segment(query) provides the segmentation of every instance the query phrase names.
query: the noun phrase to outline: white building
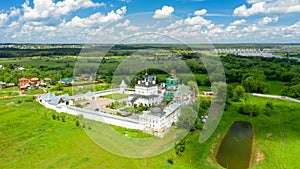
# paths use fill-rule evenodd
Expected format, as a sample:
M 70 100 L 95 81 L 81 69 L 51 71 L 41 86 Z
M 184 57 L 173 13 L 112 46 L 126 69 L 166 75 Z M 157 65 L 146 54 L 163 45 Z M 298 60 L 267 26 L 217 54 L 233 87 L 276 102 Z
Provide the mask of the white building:
M 142 115 L 139 116 L 139 120 L 140 124 L 144 126 L 144 132 L 155 136 L 162 137 L 166 135 L 168 133 L 173 122 L 177 122 L 178 118 L 180 115 L 180 107 L 183 105 L 176 102 L 172 102 L 166 106 L 163 110 L 158 107 L 153 108 L 149 111 L 144 111 Z
M 119 84 L 120 92 L 125 93 L 125 91 L 128 87 L 128 86 L 125 82 L 123 79 L 120 85 Z
M 43 104 L 50 104 L 54 106 L 61 105 L 73 105 L 73 101 L 71 100 L 69 95 L 68 94 L 57 96 L 54 94 L 50 92 L 49 92 L 46 94 L 41 96 L 36 100 Z
M 161 108 L 157 107 L 153 107 L 148 111 L 143 111 L 143 114 L 139 115 L 129 116 L 124 117 L 106 113 L 100 110 L 96 112 L 82 108 L 73 107 L 68 105 L 73 105 L 72 100 L 76 100 L 91 98 L 102 96 L 114 93 L 119 93 L 125 90 L 125 83 L 123 80 L 119 88 L 104 91 L 94 92 L 90 92 L 85 94 L 73 96 L 69 97 L 68 95 L 56 96 L 52 93 L 48 93 L 39 97 L 37 101 L 49 108 L 51 108 L 59 112 L 65 112 L 69 114 L 77 115 L 81 114 L 85 118 L 119 126 L 128 128 L 141 130 L 146 133 L 151 134 L 158 137 L 164 137 L 170 130 L 170 128 L 174 122 L 177 122 L 180 115 L 180 110 L 181 106 L 186 105 L 192 102 L 191 97 L 192 93 L 189 87 L 184 85 L 179 85 L 177 90 L 174 94 L 173 100 L 167 105 Z M 137 85 L 135 87 L 135 93 L 129 96 L 129 104 L 134 104 L 153 105 L 157 105 L 161 102 L 163 98 L 163 94 L 160 93 L 157 85 L 156 84 L 156 78 L 153 76 L 149 76 L 146 74 L 144 80 L 139 80 Z
M 129 95 L 128 100 L 129 100 L 128 105 L 130 106 L 135 105 L 139 105 L 141 104 L 145 106 L 152 106 L 158 104 L 162 101 L 162 98 L 158 89 L 158 85 L 156 83 L 156 77 L 154 76 L 148 76 L 148 74 L 146 73 L 144 78 L 138 80 L 138 84 L 135 85 L 135 90 L 134 94 Z

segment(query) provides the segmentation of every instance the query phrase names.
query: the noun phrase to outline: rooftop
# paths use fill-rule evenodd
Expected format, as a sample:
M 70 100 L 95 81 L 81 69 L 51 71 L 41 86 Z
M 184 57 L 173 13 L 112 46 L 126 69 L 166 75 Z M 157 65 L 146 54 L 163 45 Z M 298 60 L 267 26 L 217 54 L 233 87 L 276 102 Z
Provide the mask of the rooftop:
M 128 86 L 123 79 L 121 83 L 119 86 L 122 87 L 127 87 Z

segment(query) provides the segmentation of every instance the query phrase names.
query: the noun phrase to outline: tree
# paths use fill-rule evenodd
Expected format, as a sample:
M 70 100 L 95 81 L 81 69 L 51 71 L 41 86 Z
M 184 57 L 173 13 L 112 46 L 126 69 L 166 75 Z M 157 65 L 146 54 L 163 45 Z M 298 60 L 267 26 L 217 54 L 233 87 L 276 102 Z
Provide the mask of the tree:
M 249 115 L 253 117 L 255 117 L 259 115 L 261 111 L 256 105 L 250 104 L 245 104 L 241 105 L 241 106 L 238 111 L 240 114 Z
M 186 140 L 184 139 L 182 140 L 178 143 L 175 145 L 176 154 L 180 157 L 185 150 L 185 144 Z
M 240 101 L 244 96 L 245 90 L 243 86 L 237 86 L 233 91 L 233 95 L 232 100 L 238 102 L 236 101 Z
M 55 89 L 59 91 L 63 91 L 64 86 L 63 85 L 62 83 L 57 83 Z
M 188 106 L 183 106 L 180 110 L 180 115 L 177 122 L 177 127 L 179 128 L 186 129 L 190 130 L 194 124 L 197 117 L 197 113 L 192 107 Z
M 300 84 L 292 86 L 288 87 L 290 86 L 288 86 L 284 88 L 282 93 L 287 96 L 298 99 L 300 99 Z
M 267 93 L 269 89 L 269 84 L 265 82 L 265 76 L 262 74 L 252 75 L 251 73 L 249 76 L 249 74 L 245 76 L 242 82 L 243 87 L 244 87 L 246 92 L 250 92 L 251 93 L 255 92 L 262 93 Z
M 53 113 L 51 116 L 54 121 L 56 119 L 56 115 Z
M 223 82 L 214 82 L 212 85 L 212 90 L 215 94 L 216 98 L 216 101 L 220 103 L 224 103 L 226 100 L 226 94 L 227 88 L 227 84 Z
M 66 120 L 64 119 L 66 119 L 65 115 L 62 115 L 61 120 L 62 118 L 62 122 L 66 122 Z
M 175 163 L 173 162 L 173 158 L 168 158 L 167 162 L 171 164 Z
M 226 100 L 227 101 L 231 98 L 233 97 L 233 87 L 231 85 L 227 85 L 227 89 Z
M 76 119 L 75 121 L 75 125 L 78 126 L 80 125 L 80 123 L 79 119 Z
M 195 94 L 197 97 L 198 93 L 198 86 L 196 82 L 192 81 L 188 81 L 187 85 L 192 89 L 195 91 Z
M 270 116 L 271 116 L 272 112 L 273 112 L 274 106 L 272 102 L 267 102 L 263 110 L 265 115 Z

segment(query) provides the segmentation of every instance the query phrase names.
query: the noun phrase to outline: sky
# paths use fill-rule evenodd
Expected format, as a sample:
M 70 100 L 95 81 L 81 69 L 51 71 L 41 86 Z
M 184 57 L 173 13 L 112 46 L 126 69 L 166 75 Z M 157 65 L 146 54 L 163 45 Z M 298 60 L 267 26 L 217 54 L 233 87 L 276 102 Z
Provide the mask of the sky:
M 178 42 L 183 43 L 300 43 L 300 0 L 111 0 L 107 1 L 97 0 L 14 0 L 12 1 L 2 1 L 0 7 L 0 43 L 174 43 Z

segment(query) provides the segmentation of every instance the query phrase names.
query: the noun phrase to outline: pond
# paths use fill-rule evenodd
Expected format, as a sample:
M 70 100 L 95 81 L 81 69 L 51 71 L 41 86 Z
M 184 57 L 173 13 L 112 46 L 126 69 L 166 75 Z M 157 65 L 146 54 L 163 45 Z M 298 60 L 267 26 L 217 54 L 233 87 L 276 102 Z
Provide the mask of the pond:
M 230 128 L 228 132 L 222 141 L 222 142 L 219 148 L 216 158 L 218 163 L 225 168 L 232 169 L 245 169 L 249 168 L 249 164 L 251 156 L 252 142 L 252 126 L 250 123 L 246 122 L 234 122 Z

